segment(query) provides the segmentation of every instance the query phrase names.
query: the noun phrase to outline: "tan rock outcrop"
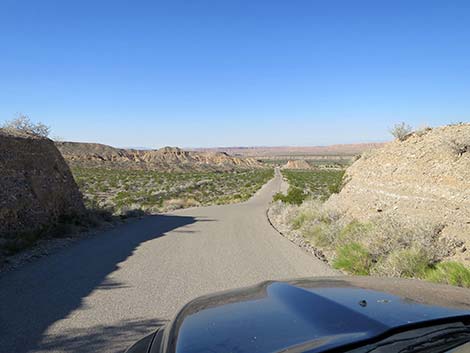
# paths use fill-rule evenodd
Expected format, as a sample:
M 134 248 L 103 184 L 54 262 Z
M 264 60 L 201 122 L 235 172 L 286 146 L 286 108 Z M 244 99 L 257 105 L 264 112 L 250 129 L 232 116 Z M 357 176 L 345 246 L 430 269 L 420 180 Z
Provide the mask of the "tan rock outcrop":
M 51 140 L 38 137 L 18 132 L 10 132 L 0 129 L 0 238 L 21 232 L 34 230 L 63 216 L 82 213 L 85 209 L 77 186 L 67 164 Z
M 403 141 L 397 140 L 387 144 L 382 148 L 366 153 L 348 168 L 345 177 L 346 184 L 340 193 L 331 197 L 326 204 L 360 220 L 367 220 L 380 214 L 411 221 L 420 221 L 443 225 L 443 236 L 456 238 L 465 243 L 456 256 L 466 261 L 470 261 L 470 123 L 427 129 L 410 135 Z
M 289 160 L 286 164 L 282 166 L 282 169 L 301 169 L 305 170 L 308 169 L 312 169 L 312 168 L 308 162 L 304 160 Z

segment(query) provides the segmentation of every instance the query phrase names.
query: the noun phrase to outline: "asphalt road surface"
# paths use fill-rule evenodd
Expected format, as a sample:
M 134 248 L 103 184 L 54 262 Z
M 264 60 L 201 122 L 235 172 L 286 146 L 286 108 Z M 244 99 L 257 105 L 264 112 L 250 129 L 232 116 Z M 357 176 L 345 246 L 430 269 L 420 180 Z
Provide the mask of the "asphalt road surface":
M 278 172 L 276 177 L 268 183 L 249 201 L 241 204 L 195 208 L 145 218 L 122 225 L 98 235 L 78 242 L 49 256 L 44 257 L 0 277 L 0 352 L 122 352 L 134 341 L 153 330 L 174 315 L 178 309 L 188 301 L 198 296 L 216 291 L 246 286 L 270 279 L 283 279 L 336 274 L 328 266 L 310 256 L 276 232 L 267 221 L 266 210 L 273 194 L 279 190 L 282 182 Z

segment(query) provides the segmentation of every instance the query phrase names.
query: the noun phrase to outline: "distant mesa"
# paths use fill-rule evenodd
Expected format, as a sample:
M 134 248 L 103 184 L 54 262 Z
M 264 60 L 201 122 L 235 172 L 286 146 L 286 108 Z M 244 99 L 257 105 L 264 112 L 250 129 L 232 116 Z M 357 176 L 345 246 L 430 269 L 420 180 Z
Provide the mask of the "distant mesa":
M 294 169 L 305 170 L 312 169 L 311 165 L 305 160 L 289 160 L 288 162 L 281 167 L 281 169 Z

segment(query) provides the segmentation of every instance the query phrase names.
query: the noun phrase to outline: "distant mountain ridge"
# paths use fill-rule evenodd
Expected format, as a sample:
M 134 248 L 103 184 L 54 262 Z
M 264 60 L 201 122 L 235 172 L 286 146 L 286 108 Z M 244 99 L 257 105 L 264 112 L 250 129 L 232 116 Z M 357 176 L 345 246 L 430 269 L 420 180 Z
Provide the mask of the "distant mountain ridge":
M 298 155 L 327 156 L 353 156 L 361 153 L 365 151 L 383 147 L 384 143 L 359 143 L 355 144 L 338 144 L 326 146 L 273 146 L 233 147 L 198 148 L 192 148 L 187 150 L 202 152 L 224 152 L 231 155 L 255 157 L 282 156 Z
M 111 146 L 95 143 L 67 142 L 56 142 L 55 144 L 67 162 L 72 166 L 116 168 L 123 169 L 138 169 L 164 171 L 228 171 L 238 169 L 262 168 L 262 164 L 255 159 L 251 158 L 239 158 L 230 156 L 222 152 L 205 152 L 185 151 L 176 147 L 166 147 L 155 150 L 143 150 L 116 148 Z

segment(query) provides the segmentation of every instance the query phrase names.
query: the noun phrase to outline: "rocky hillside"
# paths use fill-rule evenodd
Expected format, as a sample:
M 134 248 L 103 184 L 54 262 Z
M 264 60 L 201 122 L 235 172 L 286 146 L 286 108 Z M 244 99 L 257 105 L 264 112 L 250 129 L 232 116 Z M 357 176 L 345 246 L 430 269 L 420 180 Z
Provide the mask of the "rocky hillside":
M 464 262 L 470 263 L 470 123 L 424 130 L 411 134 L 402 141 L 397 140 L 387 144 L 383 148 L 375 150 L 363 155 L 348 169 L 345 178 L 346 184 L 340 193 L 331 197 L 328 204 L 359 220 L 369 220 L 378 214 L 411 221 L 419 220 L 432 224 L 442 225 L 442 236 L 458 239 L 459 249 L 454 257 Z
M 282 169 L 299 169 L 303 170 L 312 169 L 312 168 L 308 162 L 304 160 L 289 160 L 286 164 L 282 166 Z
M 237 158 L 221 152 L 203 152 L 185 151 L 181 149 L 173 147 L 167 147 L 156 150 L 146 150 L 120 149 L 105 145 L 92 143 L 60 142 L 56 142 L 56 145 L 68 163 L 73 166 L 92 167 L 103 167 L 129 169 L 137 169 L 167 171 L 217 170 L 224 171 L 239 169 L 249 169 L 262 167 L 262 164 L 251 158 Z
M 22 232 L 34 231 L 41 226 L 57 220 L 62 216 L 66 216 L 83 212 L 84 208 L 79 191 L 68 167 L 60 153 L 51 140 L 37 137 L 18 132 L 6 132 L 0 128 L 0 245 L 5 242 L 7 238 Z

